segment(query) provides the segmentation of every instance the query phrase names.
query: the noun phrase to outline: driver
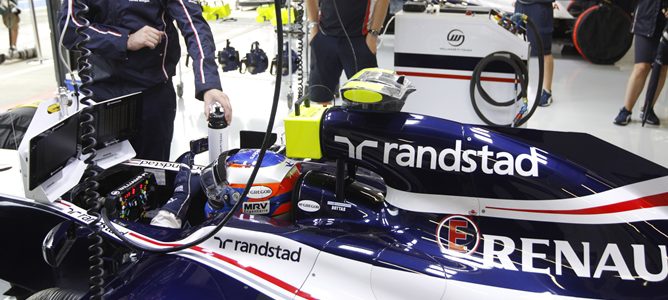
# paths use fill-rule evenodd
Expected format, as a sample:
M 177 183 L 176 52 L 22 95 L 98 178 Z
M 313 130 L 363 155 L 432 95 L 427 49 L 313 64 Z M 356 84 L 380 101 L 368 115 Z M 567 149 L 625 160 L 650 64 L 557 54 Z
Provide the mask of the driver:
M 194 174 L 191 169 L 193 157 L 191 152 L 183 154 L 177 161 L 181 164 L 174 183 L 174 192 L 172 196 L 151 221 L 151 225 L 172 228 L 181 228 L 191 201 L 191 195 L 194 189 L 202 188 L 208 198 L 204 208 L 205 215 L 209 218 L 221 213 L 227 213 L 239 199 L 256 164 L 260 150 L 254 149 L 238 150 L 229 156 L 222 155 L 214 162 L 205 168 L 200 175 Z M 242 214 L 267 216 L 280 219 L 286 219 L 290 217 L 292 191 L 297 180 L 301 174 L 299 165 L 281 154 L 267 151 L 252 186 L 243 201 L 241 210 Z

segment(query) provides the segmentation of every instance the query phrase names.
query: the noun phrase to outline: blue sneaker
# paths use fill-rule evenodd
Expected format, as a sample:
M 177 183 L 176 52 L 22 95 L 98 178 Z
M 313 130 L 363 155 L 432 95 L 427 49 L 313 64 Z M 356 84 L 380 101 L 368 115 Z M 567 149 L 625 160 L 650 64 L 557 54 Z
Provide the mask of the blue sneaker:
M 617 116 L 614 120 L 613 123 L 617 125 L 624 126 L 628 124 L 631 120 L 631 112 L 625 109 L 627 108 L 623 107 L 622 107 L 619 112 Z
M 544 89 L 543 89 L 541 97 L 539 104 L 539 106 L 544 107 L 550 106 L 552 104 L 553 100 L 552 94 Z

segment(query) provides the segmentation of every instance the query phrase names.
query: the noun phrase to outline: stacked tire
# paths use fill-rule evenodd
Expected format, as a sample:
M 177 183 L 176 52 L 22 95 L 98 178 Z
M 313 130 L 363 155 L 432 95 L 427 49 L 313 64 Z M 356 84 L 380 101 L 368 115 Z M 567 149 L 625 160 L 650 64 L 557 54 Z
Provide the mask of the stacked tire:
M 593 4 L 592 1 L 573 1 L 568 9 L 570 13 L 577 17 L 573 30 L 572 35 L 573 44 L 581 56 L 586 60 L 596 64 L 613 64 L 624 56 L 632 45 L 633 36 L 630 32 L 632 24 L 632 19 L 625 1 L 618 4 L 606 2 L 598 4 Z

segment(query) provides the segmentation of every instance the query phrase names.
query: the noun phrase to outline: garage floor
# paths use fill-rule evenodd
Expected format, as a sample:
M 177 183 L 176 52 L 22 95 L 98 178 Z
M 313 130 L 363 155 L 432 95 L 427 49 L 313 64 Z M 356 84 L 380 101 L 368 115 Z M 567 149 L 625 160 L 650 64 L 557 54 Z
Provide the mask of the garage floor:
M 586 132 L 664 166 L 668 167 L 668 105 L 665 94 L 660 97 L 655 109 L 663 124 L 659 127 L 653 126 L 641 127 L 638 120 L 640 104 L 633 112 L 634 122 L 624 127 L 617 126 L 611 123 L 622 105 L 627 80 L 632 67 L 632 50 L 623 59 L 613 66 L 603 66 L 593 65 L 577 57 L 564 57 L 557 54 L 554 88 L 555 104 L 546 108 L 540 108 L 529 122 L 529 128 L 552 130 Z M 8 62 L 0 66 L 0 111 L 15 105 L 49 97 L 56 89 L 44 9 L 38 12 L 38 26 L 46 60 L 41 63 L 16 61 Z M 234 115 L 231 132 L 241 129 L 265 130 L 273 89 L 273 77 L 267 73 L 256 75 L 240 74 L 236 72 L 221 73 L 224 89 L 232 100 Z M 235 21 L 215 22 L 211 24 L 219 50 L 223 47 L 226 39 L 230 39 L 242 56 L 248 51 L 253 41 L 258 41 L 271 60 L 275 54 L 275 39 L 273 29 L 269 24 L 255 23 L 255 12 L 234 12 Z M 183 66 L 184 99 L 179 99 L 172 153 L 172 159 L 187 149 L 187 142 L 191 139 L 206 136 L 206 129 L 201 102 L 194 100 L 192 69 Z M 393 38 L 388 36 L 379 51 L 379 62 L 381 67 L 392 68 Z M 19 45 L 34 45 L 29 16 L 25 13 Z M 285 92 L 281 98 L 278 115 L 285 116 L 289 112 Z M 0 51 L 7 50 L 6 28 L 0 26 Z M 0 281 L 0 294 L 9 287 Z M 555 44 L 552 49 L 559 54 L 560 46 Z M 280 132 L 281 122 L 277 121 L 276 125 Z M 238 142 L 234 136 L 232 146 Z M 173 82 L 179 83 L 178 75 Z

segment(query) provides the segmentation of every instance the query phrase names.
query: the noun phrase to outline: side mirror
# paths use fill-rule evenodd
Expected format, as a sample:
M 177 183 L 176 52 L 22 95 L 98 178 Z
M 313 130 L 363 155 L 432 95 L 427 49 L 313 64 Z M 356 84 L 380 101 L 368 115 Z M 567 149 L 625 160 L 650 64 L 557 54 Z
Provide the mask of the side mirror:
M 42 252 L 45 262 L 52 267 L 56 268 L 60 265 L 71 249 L 76 239 L 76 226 L 70 221 L 65 221 L 58 224 L 49 231 L 45 237 L 42 246 Z

